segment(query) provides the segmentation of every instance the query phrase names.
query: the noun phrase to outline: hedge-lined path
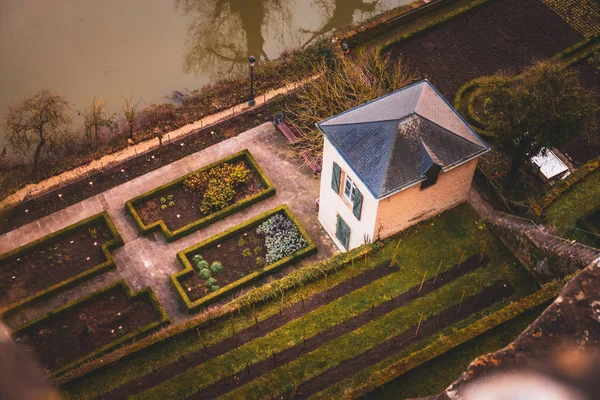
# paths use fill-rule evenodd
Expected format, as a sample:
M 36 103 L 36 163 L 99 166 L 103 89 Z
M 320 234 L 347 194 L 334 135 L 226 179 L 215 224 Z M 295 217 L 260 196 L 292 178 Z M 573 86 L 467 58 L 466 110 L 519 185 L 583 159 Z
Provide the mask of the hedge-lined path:
M 287 273 L 291 269 L 318 259 L 326 259 L 336 251 L 333 244 L 318 222 L 314 203 L 319 191 L 319 180 L 298 160 L 289 156 L 289 146 L 270 122 L 258 127 L 116 187 L 15 230 L 0 236 L 0 255 L 99 212 L 107 210 L 123 238 L 126 245 L 112 252 L 118 269 L 106 273 L 17 313 L 5 322 L 13 328 L 65 303 L 89 294 L 119 279 L 125 279 L 134 291 L 147 286 L 151 286 L 173 323 L 186 319 L 188 315 L 169 280 L 170 275 L 182 269 L 176 259 L 176 253 L 281 204 L 288 204 L 319 249 L 317 255 L 289 267 L 275 276 Z M 140 235 L 131 217 L 127 215 L 124 206 L 127 200 L 210 163 L 237 152 L 247 147 L 276 188 L 276 195 L 172 243 L 167 243 L 160 232 L 155 232 L 145 237 Z

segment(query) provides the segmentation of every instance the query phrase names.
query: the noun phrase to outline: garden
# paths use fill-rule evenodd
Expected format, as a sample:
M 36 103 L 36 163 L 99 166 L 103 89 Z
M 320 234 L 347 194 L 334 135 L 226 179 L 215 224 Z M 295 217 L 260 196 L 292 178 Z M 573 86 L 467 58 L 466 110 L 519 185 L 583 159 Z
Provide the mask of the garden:
M 162 339 L 147 347 L 140 342 L 138 348 L 107 368 L 91 363 L 86 375 L 68 374 L 60 380 L 69 396 L 84 399 L 100 396 L 105 399 L 129 397 L 138 398 L 262 398 L 293 394 L 300 398 L 346 390 L 338 386 L 348 377 L 347 370 L 366 374 L 381 363 L 394 362 L 426 347 L 443 335 L 450 336 L 504 310 L 512 301 L 520 309 L 517 314 L 532 306 L 518 303 L 539 289 L 529 275 L 477 217 L 469 206 L 463 205 L 386 240 L 292 272 L 282 279 L 249 291 L 230 304 L 231 313 L 218 314 L 174 333 L 173 340 Z M 202 254 L 203 266 L 209 269 L 216 260 Z M 498 318 L 483 324 L 483 332 L 498 324 Z M 187 252 L 190 263 L 197 253 Z M 245 247 L 232 240 L 230 246 Z M 221 261 L 223 271 L 228 267 Z M 364 374 L 357 382 L 364 382 Z
M 210 224 L 274 194 L 275 190 L 268 178 L 263 174 L 255 160 L 248 151 L 244 150 L 231 156 L 227 157 L 130 200 L 125 205 L 142 233 L 147 234 L 160 228 L 168 242 L 172 241 Z
M 168 323 L 169 319 L 155 297 L 151 289 L 147 288 L 133 294 L 125 282 L 120 281 L 91 295 L 56 309 L 13 332 L 13 339 L 33 353 L 46 371 L 54 375 L 73 367 L 92 357 L 112 349 L 116 346 L 138 338 Z
M 9 312 L 13 312 L 32 302 L 76 284 L 114 267 L 114 262 L 109 250 L 124 244 L 109 215 L 105 212 L 93 216 L 10 252 L 0 256 L 0 296 L 1 312 L 5 315 Z
M 280 206 L 218 235 L 178 253 L 178 258 L 185 269 L 170 278 L 189 311 L 195 310 L 209 302 L 230 294 L 234 291 L 280 269 L 289 264 L 316 251 L 316 247 L 292 214 L 287 206 Z

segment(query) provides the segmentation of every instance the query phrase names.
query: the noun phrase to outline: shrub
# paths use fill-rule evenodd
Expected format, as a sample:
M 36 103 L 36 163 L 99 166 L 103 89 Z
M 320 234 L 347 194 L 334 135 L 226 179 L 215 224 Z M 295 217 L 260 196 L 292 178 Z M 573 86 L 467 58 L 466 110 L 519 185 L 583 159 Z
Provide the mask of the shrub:
M 170 201 L 168 204 L 169 207 L 171 207 L 175 206 L 175 202 L 174 201 Z
M 213 272 L 211 273 L 218 274 L 222 269 L 222 265 L 220 262 L 216 261 L 214 262 L 213 262 L 210 268 L 210 270 Z
M 213 285 L 209 288 L 211 292 L 215 292 L 215 291 L 219 290 L 220 287 L 217 285 Z
M 256 265 L 258 267 L 263 267 L 265 265 L 265 261 L 263 257 L 256 257 L 256 261 L 255 259 Z
M 257 256 L 262 252 L 263 248 L 262 246 L 258 246 L 254 248 L 254 255 Z
M 246 241 L 243 237 L 240 237 L 240 238 L 237 243 L 239 247 L 243 247 L 247 242 Z
M 198 270 L 207 269 L 209 268 L 209 263 L 203 259 L 196 263 Z
M 294 253 L 308 245 L 306 240 L 299 231 L 293 221 L 281 214 L 276 214 L 257 227 L 256 233 L 265 236 L 265 245 L 267 250 L 266 263 L 271 264 Z
M 202 196 L 200 210 L 206 214 L 225 208 L 231 204 L 239 189 L 248 179 L 250 171 L 242 162 L 234 164 L 230 163 L 224 163 L 208 170 L 195 173 L 190 175 L 184 180 L 183 185 L 187 189 L 197 193 Z
M 211 273 L 209 269 L 208 268 L 204 268 L 199 271 L 199 275 L 202 279 L 209 280 L 211 277 Z
M 168 205 L 164 204 L 160 207 L 162 211 L 163 209 L 163 211 L 167 209 L 167 206 Z
M 206 284 L 207 287 L 212 287 L 216 285 L 217 281 L 216 279 L 211 277 L 212 278 L 207 279 Z
M 162 204 L 166 203 L 167 199 L 166 201 L 166 198 L 162 197 L 160 199 L 160 203 Z
M 198 255 L 194 255 L 191 260 L 192 260 L 193 263 L 197 265 L 199 262 L 203 260 L 203 257 L 201 255 L 197 254 Z
M 242 255 L 245 257 L 250 257 L 252 254 L 251 250 L 248 248 L 247 248 L 242 251 Z
M 173 200 L 173 194 L 172 196 L 171 194 L 167 196 L 167 200 Z

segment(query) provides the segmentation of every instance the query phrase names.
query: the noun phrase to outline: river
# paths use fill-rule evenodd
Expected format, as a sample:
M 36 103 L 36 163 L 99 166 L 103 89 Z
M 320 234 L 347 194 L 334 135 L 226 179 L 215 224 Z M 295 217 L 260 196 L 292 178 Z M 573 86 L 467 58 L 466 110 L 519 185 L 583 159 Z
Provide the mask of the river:
M 0 116 L 1 120 L 0 153 L 5 143 L 4 122 L 8 106 L 42 89 L 47 89 L 66 98 L 76 110 L 83 110 L 91 103 L 93 97 L 101 97 L 110 112 L 119 113 L 125 96 L 130 96 L 142 106 L 163 101 L 175 90 L 193 90 L 237 72 L 245 71 L 248 55 L 255 55 L 259 60 L 276 59 L 283 49 L 300 47 L 342 26 L 363 20 L 388 9 L 408 3 L 412 0 L 382 0 L 370 2 L 366 0 L 101 0 L 0 0 Z

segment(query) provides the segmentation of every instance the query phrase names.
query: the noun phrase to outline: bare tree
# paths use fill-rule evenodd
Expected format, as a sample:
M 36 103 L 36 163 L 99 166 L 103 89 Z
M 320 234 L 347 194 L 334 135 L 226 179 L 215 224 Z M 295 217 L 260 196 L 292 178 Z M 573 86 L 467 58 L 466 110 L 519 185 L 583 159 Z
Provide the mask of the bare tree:
M 139 101 L 135 104 L 132 103 L 132 95 L 127 96 L 129 97 L 124 97 L 124 104 L 122 105 L 122 109 L 126 120 L 128 124 L 129 132 L 129 138 L 133 140 L 133 128 L 135 120 Z
M 71 108 L 69 103 L 61 96 L 53 94 L 46 90 L 42 90 L 36 94 L 23 100 L 20 104 L 8 107 L 8 114 L 6 118 L 6 125 L 8 129 L 7 139 L 13 149 L 24 156 L 30 152 L 31 148 L 35 145 L 35 150 L 33 156 L 33 174 L 37 173 L 39 166 L 40 156 L 44 147 L 48 144 L 50 149 L 55 149 L 62 135 L 66 134 L 68 125 L 72 121 L 68 112 Z
M 389 56 L 382 57 L 379 51 L 361 53 L 355 58 L 344 57 L 337 60 L 331 65 L 323 62 L 315 68 L 318 78 L 307 84 L 299 86 L 297 100 L 288 110 L 292 117 L 303 133 L 302 139 L 297 148 L 301 151 L 307 151 L 314 157 L 318 157 L 322 154 L 323 142 L 322 135 L 315 129 L 315 123 L 401 88 L 414 80 L 412 74 L 408 73 L 403 63 L 399 61 L 395 64 L 391 63 Z
M 80 113 L 84 118 L 84 127 L 87 135 L 91 142 L 98 143 L 99 132 L 102 127 L 111 127 L 113 124 L 113 117 L 107 115 L 105 109 L 105 101 L 100 97 L 94 97 L 91 104 L 84 112 Z

